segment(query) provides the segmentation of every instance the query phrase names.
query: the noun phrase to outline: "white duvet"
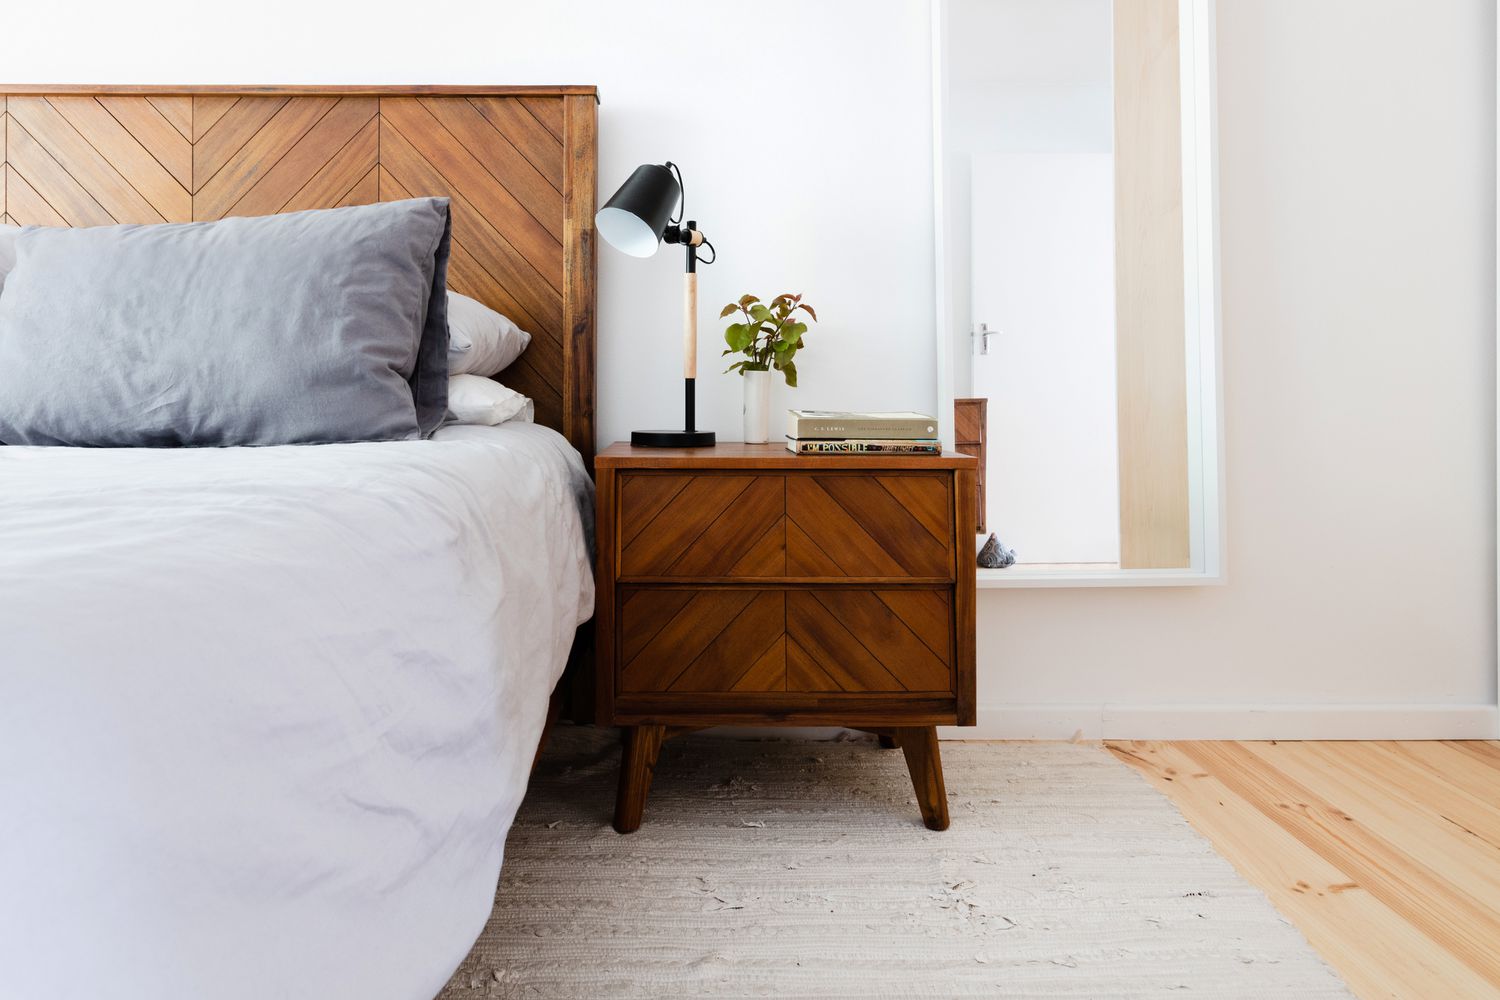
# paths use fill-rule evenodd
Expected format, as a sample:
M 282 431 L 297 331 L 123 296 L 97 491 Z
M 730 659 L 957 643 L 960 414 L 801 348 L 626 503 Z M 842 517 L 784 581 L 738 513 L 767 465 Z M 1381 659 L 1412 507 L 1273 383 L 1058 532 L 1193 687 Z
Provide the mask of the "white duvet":
M 0 449 L 0 998 L 429 1000 L 470 948 L 489 913 L 507 830 L 524 791 L 534 748 L 576 627 L 592 613 L 593 588 L 582 512 L 588 488 L 579 456 L 555 432 L 532 425 L 448 428 L 426 442 L 210 450 Z

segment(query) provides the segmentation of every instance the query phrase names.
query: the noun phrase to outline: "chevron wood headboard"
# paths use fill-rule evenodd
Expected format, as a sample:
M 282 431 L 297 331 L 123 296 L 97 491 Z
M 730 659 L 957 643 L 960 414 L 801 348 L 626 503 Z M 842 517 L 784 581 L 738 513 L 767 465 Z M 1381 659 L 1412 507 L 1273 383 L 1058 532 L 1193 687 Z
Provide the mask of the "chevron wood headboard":
M 526 354 L 505 373 L 504 382 L 534 399 L 537 421 L 558 429 L 589 459 L 594 451 L 595 317 L 596 90 L 592 87 L 148 87 L 0 85 L 0 218 L 18 224 L 73 226 L 196 221 L 439 195 L 453 200 L 449 286 L 508 315 L 534 335 Z

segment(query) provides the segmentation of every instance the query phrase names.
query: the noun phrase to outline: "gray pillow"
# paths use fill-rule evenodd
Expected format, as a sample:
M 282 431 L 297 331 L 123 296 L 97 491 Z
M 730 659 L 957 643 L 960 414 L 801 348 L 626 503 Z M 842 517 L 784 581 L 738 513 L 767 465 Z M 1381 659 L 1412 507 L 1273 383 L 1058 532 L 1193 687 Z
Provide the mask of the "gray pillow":
M 17 259 L 0 295 L 0 443 L 105 446 L 249 445 L 411 439 L 428 435 L 441 424 L 447 405 L 446 271 L 449 248 L 448 199 L 426 198 L 382 204 L 202 223 L 66 229 L 26 227 L 16 240 Z

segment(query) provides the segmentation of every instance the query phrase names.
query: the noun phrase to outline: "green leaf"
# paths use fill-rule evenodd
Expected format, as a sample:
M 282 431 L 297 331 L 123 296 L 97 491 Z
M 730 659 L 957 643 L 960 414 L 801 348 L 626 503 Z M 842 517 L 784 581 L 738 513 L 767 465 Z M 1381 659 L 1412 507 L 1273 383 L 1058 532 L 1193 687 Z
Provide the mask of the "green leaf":
M 739 361 L 732 364 L 724 370 L 725 374 L 741 369 L 750 364 L 748 361 Z
M 764 323 L 772 319 L 771 311 L 763 305 L 759 304 L 757 299 L 757 304 L 751 306 L 750 311 L 751 318 L 756 321 Z
M 786 384 L 790 387 L 797 388 L 797 373 L 795 364 L 789 361 L 779 367 L 785 376 Z
M 808 328 L 807 324 L 798 322 L 790 325 L 784 328 L 781 335 L 782 339 L 792 344 L 798 344 Z
M 817 320 L 817 315 L 811 306 L 803 303 L 796 307 L 806 311 L 816 323 Z
M 778 354 L 783 354 L 796 349 L 796 345 L 784 340 L 779 340 L 772 345 L 773 351 Z
M 729 325 L 725 332 L 725 341 L 734 352 L 742 352 L 753 342 L 755 335 L 753 329 L 742 322 Z
M 724 306 L 719 315 L 720 319 L 727 317 L 737 311 L 739 307 L 736 303 L 731 303 Z

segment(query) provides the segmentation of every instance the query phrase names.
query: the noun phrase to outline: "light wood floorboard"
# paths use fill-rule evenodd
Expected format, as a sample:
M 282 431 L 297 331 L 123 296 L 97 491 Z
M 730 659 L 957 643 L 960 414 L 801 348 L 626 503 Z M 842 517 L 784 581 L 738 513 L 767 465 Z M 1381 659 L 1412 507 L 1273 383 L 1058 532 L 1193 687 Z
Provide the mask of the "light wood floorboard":
M 1249 881 L 1258 886 L 1362 998 L 1411 998 L 1415 1000 L 1500 998 L 1500 742 L 1171 742 L 1111 741 L 1106 748 L 1144 773 Z

